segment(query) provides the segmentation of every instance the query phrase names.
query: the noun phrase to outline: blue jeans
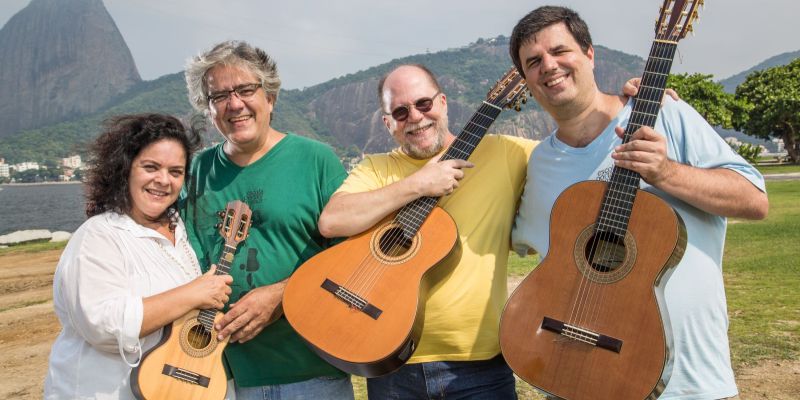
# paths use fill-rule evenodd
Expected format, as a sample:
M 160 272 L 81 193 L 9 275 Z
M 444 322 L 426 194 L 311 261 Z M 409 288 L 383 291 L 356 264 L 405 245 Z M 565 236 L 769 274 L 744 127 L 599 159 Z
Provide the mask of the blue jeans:
M 367 379 L 368 396 L 370 400 L 393 399 L 444 399 L 448 400 L 465 399 L 517 399 L 515 388 L 515 379 L 512 371 L 500 354 L 491 360 L 457 362 L 453 361 L 431 362 L 405 365 L 396 371 L 385 376 Z
M 354 397 L 352 385 L 349 376 L 344 378 L 323 377 L 315 378 L 304 381 L 286 384 L 274 385 L 255 387 L 236 387 L 236 400 L 292 400 L 296 399 L 321 400 L 327 399 L 334 400 L 352 400 Z

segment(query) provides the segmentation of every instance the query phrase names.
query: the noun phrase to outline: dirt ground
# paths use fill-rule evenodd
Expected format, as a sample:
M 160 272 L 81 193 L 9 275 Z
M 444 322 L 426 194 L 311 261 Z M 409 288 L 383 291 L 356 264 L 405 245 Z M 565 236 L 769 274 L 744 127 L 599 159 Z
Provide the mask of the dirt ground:
M 61 250 L 37 253 L 0 256 L 0 383 L 0 399 L 41 399 L 50 346 L 60 330 L 60 325 L 52 310 L 52 275 Z M 736 371 L 741 399 L 767 399 L 771 400 L 796 399 L 800 394 L 800 360 L 788 361 L 767 361 L 756 366 Z M 509 285 L 516 286 L 520 281 L 512 279 Z

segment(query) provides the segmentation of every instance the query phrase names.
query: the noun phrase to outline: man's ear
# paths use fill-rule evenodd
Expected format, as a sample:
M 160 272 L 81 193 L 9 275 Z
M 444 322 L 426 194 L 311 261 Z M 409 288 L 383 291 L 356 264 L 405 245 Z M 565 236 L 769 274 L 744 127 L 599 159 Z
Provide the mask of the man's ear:
M 391 126 L 392 121 L 391 123 L 390 119 L 392 117 L 385 115 L 383 115 L 382 118 L 383 122 L 390 134 L 391 134 L 392 131 Z

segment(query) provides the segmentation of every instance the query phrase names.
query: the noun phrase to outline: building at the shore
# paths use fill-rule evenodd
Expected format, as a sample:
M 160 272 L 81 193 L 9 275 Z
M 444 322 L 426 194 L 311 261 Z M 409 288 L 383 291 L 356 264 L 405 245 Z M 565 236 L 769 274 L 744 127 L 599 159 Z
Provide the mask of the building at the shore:
M 2 158 L 0 158 L 0 178 L 6 178 L 10 177 L 10 166 L 7 164 L 5 164 L 5 160 Z
M 26 171 L 27 170 L 39 170 L 40 168 L 38 162 L 32 162 L 28 161 L 30 162 L 25 162 L 17 164 L 12 165 L 11 168 L 13 168 L 17 173 Z
M 69 168 L 70 169 L 77 169 L 82 167 L 82 161 L 80 155 L 73 155 L 73 156 L 62 158 L 62 165 L 65 169 Z

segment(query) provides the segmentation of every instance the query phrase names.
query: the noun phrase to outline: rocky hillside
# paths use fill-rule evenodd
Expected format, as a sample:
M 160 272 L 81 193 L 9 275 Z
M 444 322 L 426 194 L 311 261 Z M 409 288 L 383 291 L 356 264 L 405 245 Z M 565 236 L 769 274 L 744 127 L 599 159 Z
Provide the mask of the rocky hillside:
M 0 138 L 14 135 L 25 129 L 43 126 L 95 112 L 107 105 L 110 100 L 126 91 L 141 80 L 129 49 L 101 0 L 32 0 L 28 6 L 12 17 L 0 31 L 0 94 Z

